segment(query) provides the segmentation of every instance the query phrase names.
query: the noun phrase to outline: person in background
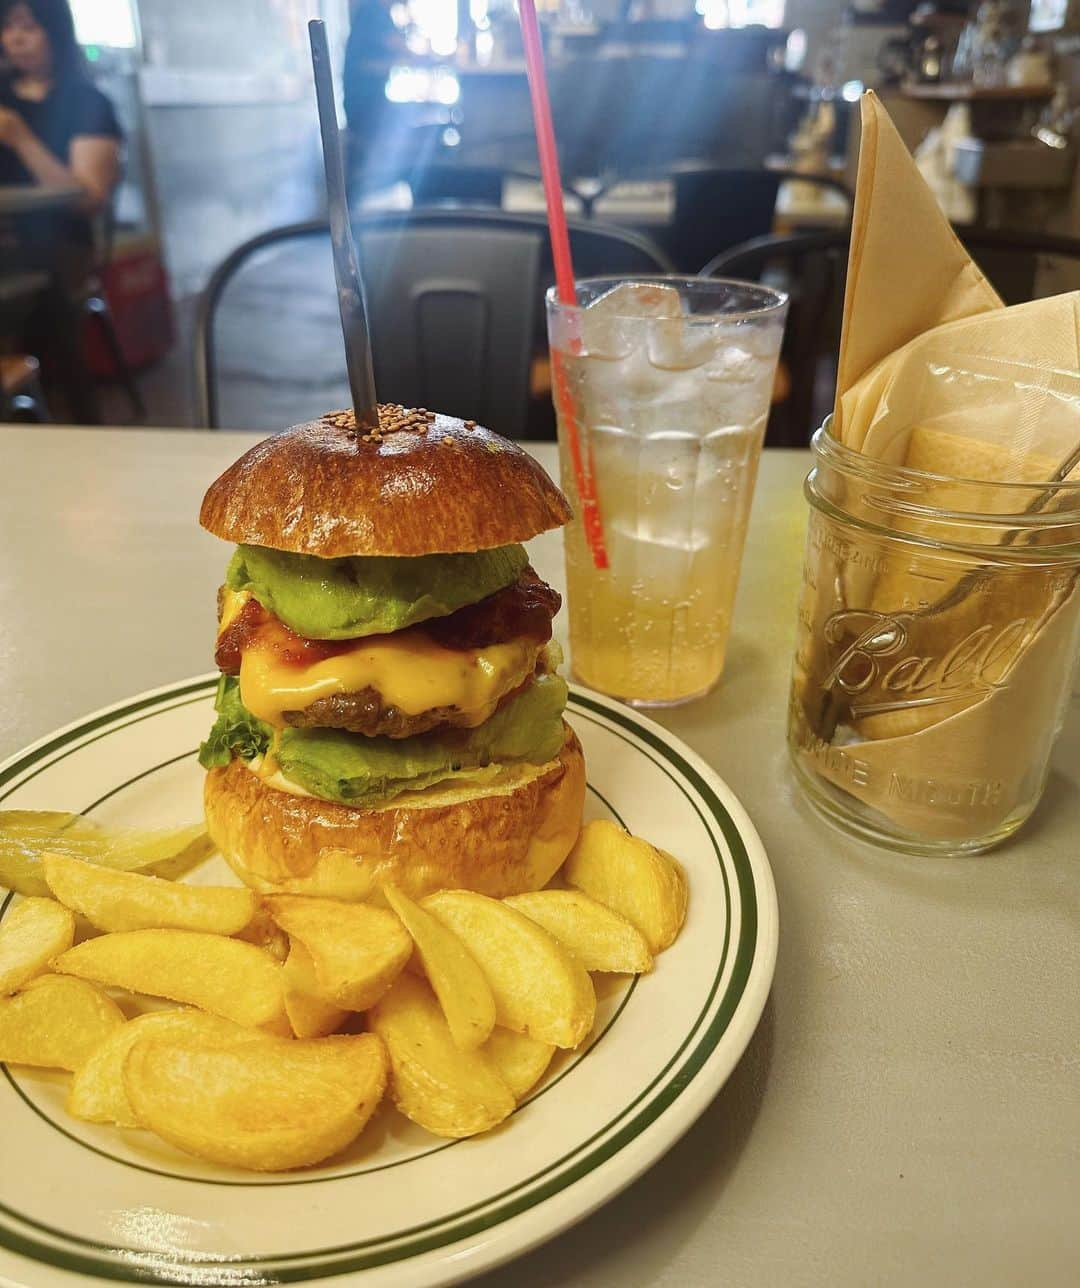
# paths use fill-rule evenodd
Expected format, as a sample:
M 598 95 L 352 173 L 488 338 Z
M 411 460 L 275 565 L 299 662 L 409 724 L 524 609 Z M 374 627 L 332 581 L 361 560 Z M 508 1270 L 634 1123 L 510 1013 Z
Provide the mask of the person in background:
M 0 0 L 0 52 L 5 63 L 0 74 L 0 185 L 33 185 L 77 190 L 75 205 L 59 211 L 17 217 L 1 232 L 21 267 L 48 272 L 51 285 L 34 301 L 21 338 L 62 383 L 72 416 L 79 421 L 98 421 L 96 402 L 78 347 L 78 316 L 73 295 L 90 269 L 94 259 L 92 217 L 107 209 L 120 176 L 121 131 L 111 103 L 90 81 L 67 0 Z
M 343 75 L 343 98 L 348 131 L 348 152 L 350 180 L 358 179 L 362 170 L 371 163 L 390 160 L 379 155 L 378 140 L 381 134 L 386 142 L 392 108 L 385 96 L 387 77 L 393 62 L 412 59 L 403 33 L 395 24 L 390 14 L 390 0 L 353 0 L 350 9 L 350 29 L 345 49 Z

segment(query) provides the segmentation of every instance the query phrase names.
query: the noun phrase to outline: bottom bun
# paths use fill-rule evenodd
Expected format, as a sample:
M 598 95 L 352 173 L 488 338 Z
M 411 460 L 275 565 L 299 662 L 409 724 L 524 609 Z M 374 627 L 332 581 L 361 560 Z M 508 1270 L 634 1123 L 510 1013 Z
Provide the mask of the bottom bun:
M 558 758 L 546 765 L 510 767 L 499 779 L 479 787 L 450 786 L 407 795 L 378 808 L 363 809 L 277 789 L 238 759 L 207 774 L 204 797 L 209 834 L 241 881 L 261 892 L 282 891 L 363 900 L 389 881 L 416 899 L 444 888 L 468 889 L 499 898 L 544 887 L 564 861 L 580 831 L 585 792 L 585 762 L 577 736 L 565 724 L 566 738 Z

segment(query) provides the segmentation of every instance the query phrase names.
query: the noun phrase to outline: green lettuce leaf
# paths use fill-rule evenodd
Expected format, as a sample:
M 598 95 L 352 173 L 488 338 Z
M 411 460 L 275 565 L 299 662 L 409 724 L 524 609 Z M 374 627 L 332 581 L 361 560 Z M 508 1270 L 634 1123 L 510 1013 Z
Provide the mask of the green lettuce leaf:
M 360 736 L 332 729 L 290 728 L 280 732 L 273 750 L 283 773 L 289 780 L 324 799 L 355 805 L 373 805 L 410 791 L 454 780 L 482 781 L 494 776 L 505 762 L 547 763 L 558 755 L 563 739 L 561 716 L 567 700 L 567 683 L 556 674 L 536 677 L 519 695 L 501 705 L 490 719 L 474 730 L 442 730 L 403 739 Z
M 414 557 L 355 557 L 328 559 L 290 553 L 257 546 L 240 545 L 226 572 L 226 583 L 232 590 L 249 590 L 260 603 L 298 634 L 311 639 L 346 639 L 393 632 L 481 600 L 516 581 L 529 561 L 523 546 L 511 545 L 473 553 L 437 554 Z
M 219 680 L 215 701 L 215 710 L 219 713 L 206 741 L 199 747 L 199 762 L 205 769 L 228 765 L 234 754 L 248 761 L 265 753 L 274 732 L 272 727 L 253 716 L 242 704 L 238 679 L 223 674 Z

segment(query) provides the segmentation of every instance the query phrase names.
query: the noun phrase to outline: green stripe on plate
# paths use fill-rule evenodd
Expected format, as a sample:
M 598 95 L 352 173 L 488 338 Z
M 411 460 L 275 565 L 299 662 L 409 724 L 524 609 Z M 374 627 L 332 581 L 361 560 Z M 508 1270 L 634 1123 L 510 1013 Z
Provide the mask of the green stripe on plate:
M 205 678 L 179 686 L 174 690 L 137 699 L 117 709 L 111 709 L 80 724 L 72 726 L 44 742 L 16 755 L 0 766 L 0 786 L 8 785 L 24 769 L 34 765 L 53 751 L 68 745 L 73 738 L 80 737 L 100 729 L 100 733 L 79 745 L 86 746 L 114 732 L 118 728 L 157 716 L 167 710 L 192 704 L 216 687 L 216 679 Z M 0 801 L 78 748 L 68 749 L 63 755 L 37 768 L 34 773 L 9 787 L 8 791 L 0 794 Z M 123 716 L 143 710 L 153 705 L 154 709 L 149 711 L 138 720 L 128 720 L 114 727 L 102 728 Z M 197 695 L 186 702 L 176 702 L 166 706 L 169 698 L 180 697 L 193 693 Z
M 27 1094 L 7 1064 L 0 1060 L 0 1071 L 24 1105 L 40 1119 L 69 1141 L 92 1154 L 129 1169 L 187 1184 L 256 1189 L 302 1186 L 328 1183 L 393 1169 L 413 1163 L 464 1143 L 460 1140 L 452 1140 L 394 1162 L 316 1176 L 291 1176 L 286 1179 L 235 1180 L 184 1174 L 135 1162 L 89 1142 L 76 1134 L 67 1126 L 53 1117 Z M 594 1051 L 621 1015 L 638 985 L 638 977 L 634 976 L 616 1010 L 592 1042 L 565 1069 L 517 1106 L 515 1114 L 541 1098 L 558 1085 Z M 136 782 L 142 781 L 161 769 L 196 755 L 196 749 L 164 761 L 131 777 L 80 812 L 86 816 L 97 806 Z M 596 789 L 588 787 L 625 828 L 623 818 Z M 0 904 L 0 925 L 14 897 L 12 892 Z
M 738 828 L 711 786 L 680 754 L 650 730 L 640 726 L 631 714 L 574 691 L 570 708 L 583 718 L 604 727 L 633 745 L 625 730 L 652 751 L 637 747 L 681 789 L 712 838 L 726 893 L 726 924 L 719 965 L 701 1013 L 682 1044 L 651 1084 L 603 1128 L 533 1176 L 470 1207 L 392 1235 L 351 1244 L 265 1258 L 181 1258 L 96 1242 L 50 1227 L 0 1204 L 0 1211 L 13 1221 L 0 1219 L 0 1243 L 18 1253 L 58 1267 L 112 1280 L 182 1285 L 232 1285 L 295 1282 L 322 1276 L 344 1274 L 416 1256 L 485 1231 L 552 1197 L 603 1164 L 643 1132 L 685 1091 L 722 1038 L 746 988 L 757 945 L 757 907 L 752 868 Z M 73 727 L 33 748 L 0 770 L 0 786 L 74 740 L 96 732 L 95 740 L 132 721 L 123 719 L 153 707 L 141 720 L 165 710 L 170 700 L 193 693 L 208 694 L 216 681 L 209 677 L 144 697 Z M 740 932 L 728 987 L 706 1029 L 677 1071 L 668 1076 L 691 1043 L 714 1001 L 730 947 L 731 901 L 726 869 L 709 818 L 718 826 L 731 855 L 741 906 Z M 707 807 L 708 818 L 673 769 L 693 787 Z M 641 1105 L 632 1120 L 621 1121 Z

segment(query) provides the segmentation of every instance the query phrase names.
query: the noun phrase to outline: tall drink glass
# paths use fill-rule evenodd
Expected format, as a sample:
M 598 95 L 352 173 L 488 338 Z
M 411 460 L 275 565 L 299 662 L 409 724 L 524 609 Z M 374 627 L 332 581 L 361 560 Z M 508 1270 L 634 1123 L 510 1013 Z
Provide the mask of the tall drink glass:
M 590 474 L 598 497 L 608 567 L 596 568 L 582 521 L 580 499 L 565 538 L 572 670 L 582 683 L 640 706 L 675 705 L 706 693 L 720 679 L 757 468 L 787 308 L 787 296 L 770 288 L 739 281 L 657 277 L 623 281 L 613 278 L 584 279 L 577 284 L 577 305 L 565 305 L 548 292 L 548 326 L 555 376 L 562 482 L 570 497 L 577 496 L 570 451 L 570 417 L 575 419 L 586 472 Z M 559 377 L 565 376 L 565 400 L 559 397 Z

